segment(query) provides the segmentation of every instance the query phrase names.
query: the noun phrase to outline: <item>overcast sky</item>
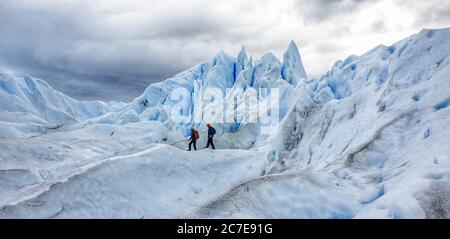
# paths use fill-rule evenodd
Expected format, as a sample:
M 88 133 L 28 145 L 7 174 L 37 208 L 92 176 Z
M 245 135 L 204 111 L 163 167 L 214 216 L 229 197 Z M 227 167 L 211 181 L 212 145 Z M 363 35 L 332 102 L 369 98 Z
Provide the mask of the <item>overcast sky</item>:
M 388 45 L 418 32 L 424 28 L 439 28 L 450 27 L 450 1 L 446 0 L 300 0 L 223 0 L 185 0 L 181 1 L 171 0 L 65 0 L 0 0 L 0 68 L 17 76 L 28 74 L 45 79 L 55 88 L 75 98 L 87 100 L 93 99 L 129 101 L 143 92 L 149 83 L 161 81 L 183 70 L 209 59 L 221 50 L 233 55 L 237 54 L 241 46 L 245 45 L 248 52 L 256 58 L 269 51 L 280 57 L 292 38 L 296 41 L 300 49 L 307 73 L 312 77 L 319 77 L 327 71 L 336 60 L 345 58 L 352 54 L 361 54 L 380 44 Z

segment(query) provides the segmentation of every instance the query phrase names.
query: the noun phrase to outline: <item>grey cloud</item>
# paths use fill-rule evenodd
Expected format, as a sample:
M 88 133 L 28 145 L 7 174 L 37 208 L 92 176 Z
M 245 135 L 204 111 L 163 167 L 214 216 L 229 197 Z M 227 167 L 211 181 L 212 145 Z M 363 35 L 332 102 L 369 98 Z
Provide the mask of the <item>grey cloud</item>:
M 156 81 L 159 81 L 159 78 L 155 79 L 149 78 L 135 78 L 127 76 L 122 77 L 113 75 L 88 75 L 76 74 L 71 72 L 57 71 L 53 71 L 49 72 L 38 72 L 32 75 L 35 77 L 45 79 L 52 87 L 57 88 L 64 89 L 66 94 L 85 100 L 96 100 L 100 99 L 104 101 L 118 101 L 129 102 L 142 93 L 149 84 Z
M 372 24 L 372 29 L 370 30 L 375 31 L 382 31 L 386 29 L 386 24 L 383 20 L 380 20 L 376 21 L 376 22 Z
M 303 0 L 299 1 L 295 1 L 294 7 L 298 12 L 301 16 L 305 22 L 319 23 L 323 21 L 328 21 L 333 19 L 336 17 L 351 13 L 358 10 L 366 4 L 372 4 L 380 0 L 318 0 L 312 1 Z
M 443 1 L 436 1 L 430 6 L 425 8 L 420 11 L 420 16 L 418 19 L 417 24 L 421 25 L 422 24 L 430 24 L 435 23 L 446 24 L 450 24 L 450 2 L 445 0 Z
M 57 89 L 81 99 L 89 99 L 97 97 L 105 99 L 104 90 L 98 83 L 107 79 L 109 85 L 128 87 L 135 84 L 140 91 L 125 91 L 123 97 L 117 98 L 117 94 L 111 94 L 108 98 L 114 97 L 120 100 L 128 100 L 143 91 L 142 85 L 163 80 L 197 63 L 190 60 L 192 58 L 206 59 L 212 54 L 206 45 L 209 41 L 219 38 L 226 39 L 226 20 L 212 16 L 214 12 L 207 8 L 199 8 L 196 12 L 186 11 L 170 14 L 164 12 L 147 15 L 143 12 L 102 12 L 84 1 L 72 1 L 67 4 L 56 3 L 52 1 L 44 1 L 40 3 L 29 1 L 20 2 L 7 0 L 1 1 L 0 14 L 0 67 L 9 67 L 15 71 L 39 76 L 53 83 Z M 206 47 L 200 47 L 194 52 L 184 52 L 183 47 L 194 38 Z M 99 87 L 94 91 L 90 90 L 94 85 Z M 93 92 L 91 96 L 85 92 Z M 179 56 L 182 51 L 185 56 Z M 71 80 L 63 74 L 70 76 Z
M 335 44 L 328 42 L 329 43 L 321 42 L 316 45 L 315 50 L 324 54 L 333 53 L 339 52 L 344 47 L 343 45 L 334 43 Z

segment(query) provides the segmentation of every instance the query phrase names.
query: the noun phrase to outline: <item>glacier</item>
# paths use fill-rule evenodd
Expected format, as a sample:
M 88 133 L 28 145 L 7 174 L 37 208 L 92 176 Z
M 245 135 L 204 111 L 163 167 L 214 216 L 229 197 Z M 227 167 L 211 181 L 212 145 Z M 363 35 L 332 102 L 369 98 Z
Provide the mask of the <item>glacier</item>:
M 0 69 L 0 218 L 394 218 L 450 218 L 450 47 L 450 29 L 426 29 L 389 47 L 381 45 L 360 56 L 353 55 L 337 63 L 319 79 L 308 78 L 297 44 L 291 41 L 280 62 L 271 52 L 254 61 L 244 46 L 235 58 L 221 51 L 210 60 L 178 74 L 166 80 L 149 86 L 131 103 L 91 101 L 78 101 L 55 90 L 43 80 L 27 76 L 16 79 Z M 186 139 L 191 127 L 197 127 L 202 133 L 198 145 L 206 144 L 205 128 L 208 122 L 217 122 L 216 151 L 207 149 L 186 153 Z M 275 125 L 249 121 L 244 118 L 245 112 L 254 115 L 262 114 L 275 117 Z M 208 118 L 206 110 L 222 107 L 225 111 Z M 216 89 L 222 97 L 210 97 L 209 89 Z M 179 122 L 171 115 L 175 112 L 185 120 Z M 246 102 L 246 97 L 255 98 L 256 102 Z

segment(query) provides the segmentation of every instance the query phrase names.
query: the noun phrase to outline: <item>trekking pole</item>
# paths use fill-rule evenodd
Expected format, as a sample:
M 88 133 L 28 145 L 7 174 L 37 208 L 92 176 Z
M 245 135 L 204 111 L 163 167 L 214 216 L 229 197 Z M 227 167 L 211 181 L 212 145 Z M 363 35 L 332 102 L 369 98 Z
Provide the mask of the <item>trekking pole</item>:
M 185 141 L 188 141 L 190 139 L 186 139 L 170 144 L 172 146 Z

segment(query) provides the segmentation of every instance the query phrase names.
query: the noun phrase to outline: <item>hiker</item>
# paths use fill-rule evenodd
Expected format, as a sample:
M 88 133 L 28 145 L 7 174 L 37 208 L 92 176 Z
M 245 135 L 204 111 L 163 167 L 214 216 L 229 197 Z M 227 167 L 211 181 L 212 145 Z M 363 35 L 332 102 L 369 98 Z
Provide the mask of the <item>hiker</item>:
M 206 148 L 208 148 L 210 144 L 212 147 L 212 149 L 216 149 L 215 148 L 213 141 L 213 138 L 216 133 L 216 131 L 212 126 L 211 124 L 207 124 L 208 130 L 208 139 Z
M 191 131 L 191 138 L 189 140 L 189 147 L 188 151 L 191 151 L 191 147 L 193 144 L 194 150 L 197 150 L 196 146 L 196 142 L 199 138 L 199 134 L 197 130 L 194 128 L 192 128 Z

